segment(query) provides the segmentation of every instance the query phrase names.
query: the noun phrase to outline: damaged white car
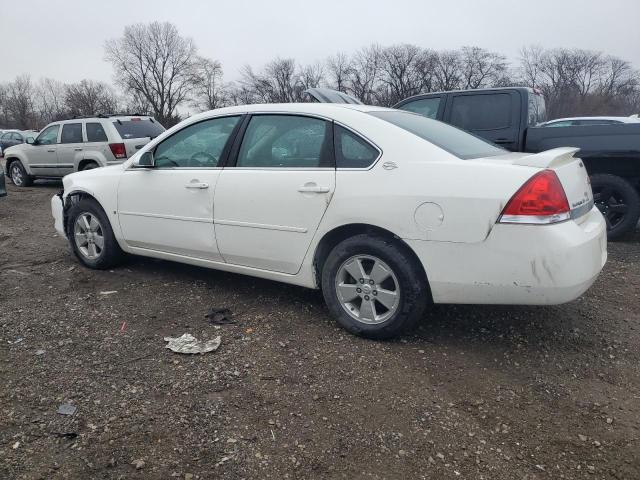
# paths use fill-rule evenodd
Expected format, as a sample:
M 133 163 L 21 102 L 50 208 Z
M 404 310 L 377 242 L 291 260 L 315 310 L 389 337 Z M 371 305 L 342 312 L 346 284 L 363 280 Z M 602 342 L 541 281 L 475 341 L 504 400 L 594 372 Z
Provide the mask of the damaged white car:
M 574 148 L 561 148 L 537 154 L 510 153 L 451 126 L 408 112 L 361 105 L 313 104 L 286 104 L 230 107 L 194 116 L 159 136 L 123 164 L 65 176 L 63 192 L 51 200 L 56 229 L 69 240 L 78 259 L 89 268 L 111 268 L 127 252 L 321 289 L 331 312 L 342 326 L 354 333 L 375 338 L 391 338 L 418 321 L 430 303 L 522 304 L 558 304 L 578 298 L 595 280 L 607 259 L 605 222 L 594 204 L 587 173 Z

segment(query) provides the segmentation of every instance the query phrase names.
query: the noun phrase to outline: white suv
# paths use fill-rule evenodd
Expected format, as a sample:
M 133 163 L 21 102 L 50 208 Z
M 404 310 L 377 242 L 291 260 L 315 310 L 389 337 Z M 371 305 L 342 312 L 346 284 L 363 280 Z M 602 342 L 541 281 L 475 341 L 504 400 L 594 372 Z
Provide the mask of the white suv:
M 121 163 L 166 129 L 154 119 L 147 116 L 117 115 L 77 119 L 54 122 L 45 127 L 35 139 L 29 139 L 27 143 L 10 147 L 4 152 L 7 174 L 16 186 L 22 187 L 30 185 L 35 178 L 59 178 L 74 172 Z

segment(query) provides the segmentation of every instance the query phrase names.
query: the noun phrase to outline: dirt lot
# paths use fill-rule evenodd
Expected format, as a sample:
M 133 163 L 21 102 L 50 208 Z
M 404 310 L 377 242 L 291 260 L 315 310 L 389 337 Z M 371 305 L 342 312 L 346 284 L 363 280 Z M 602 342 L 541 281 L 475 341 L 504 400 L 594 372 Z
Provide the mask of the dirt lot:
M 236 275 L 141 258 L 131 258 L 126 265 L 109 272 L 90 271 L 80 266 L 53 229 L 48 200 L 61 186 L 50 183 L 19 190 L 12 186 L 0 205 L 0 478 L 25 478 L 409 478 L 538 479 L 551 478 L 640 479 L 640 234 L 627 242 L 611 244 L 609 262 L 595 286 L 583 298 L 568 305 L 543 308 L 512 307 L 440 306 L 433 309 L 416 333 L 394 342 L 374 342 L 352 337 L 335 326 L 317 292 Z M 197 357 L 175 354 L 165 348 L 164 336 L 178 336 L 187 332 L 204 339 L 223 336 L 219 351 Z M 213 306 L 233 309 L 236 325 L 212 326 L 203 315 Z M 78 407 L 73 417 L 55 413 L 64 402 Z

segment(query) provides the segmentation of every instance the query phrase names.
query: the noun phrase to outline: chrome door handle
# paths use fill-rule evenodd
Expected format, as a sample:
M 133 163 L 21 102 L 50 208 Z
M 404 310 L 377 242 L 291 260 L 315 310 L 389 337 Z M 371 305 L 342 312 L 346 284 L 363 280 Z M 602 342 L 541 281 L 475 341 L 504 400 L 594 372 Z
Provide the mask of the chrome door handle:
M 209 188 L 209 184 L 207 183 L 199 183 L 193 182 L 195 183 L 190 183 L 186 185 L 185 184 L 185 188 L 192 189 L 205 189 Z
M 305 193 L 326 193 L 330 192 L 330 188 L 329 187 L 319 186 L 315 184 L 306 184 L 298 188 L 298 192 Z

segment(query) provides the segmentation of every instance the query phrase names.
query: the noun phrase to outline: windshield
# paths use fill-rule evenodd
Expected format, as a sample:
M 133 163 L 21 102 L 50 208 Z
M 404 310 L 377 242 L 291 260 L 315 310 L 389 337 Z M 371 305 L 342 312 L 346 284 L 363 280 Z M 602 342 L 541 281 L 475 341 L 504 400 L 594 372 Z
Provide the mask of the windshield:
M 461 159 L 469 159 L 500 155 L 506 153 L 506 151 L 482 139 L 457 128 L 436 120 L 430 119 L 421 115 L 403 111 L 375 111 L 367 113 L 399 127 L 437 146 Z
M 157 137 L 166 130 L 158 123 L 149 118 L 139 118 L 141 119 L 121 120 L 113 122 L 113 124 L 123 140 L 148 137 L 153 138 Z

